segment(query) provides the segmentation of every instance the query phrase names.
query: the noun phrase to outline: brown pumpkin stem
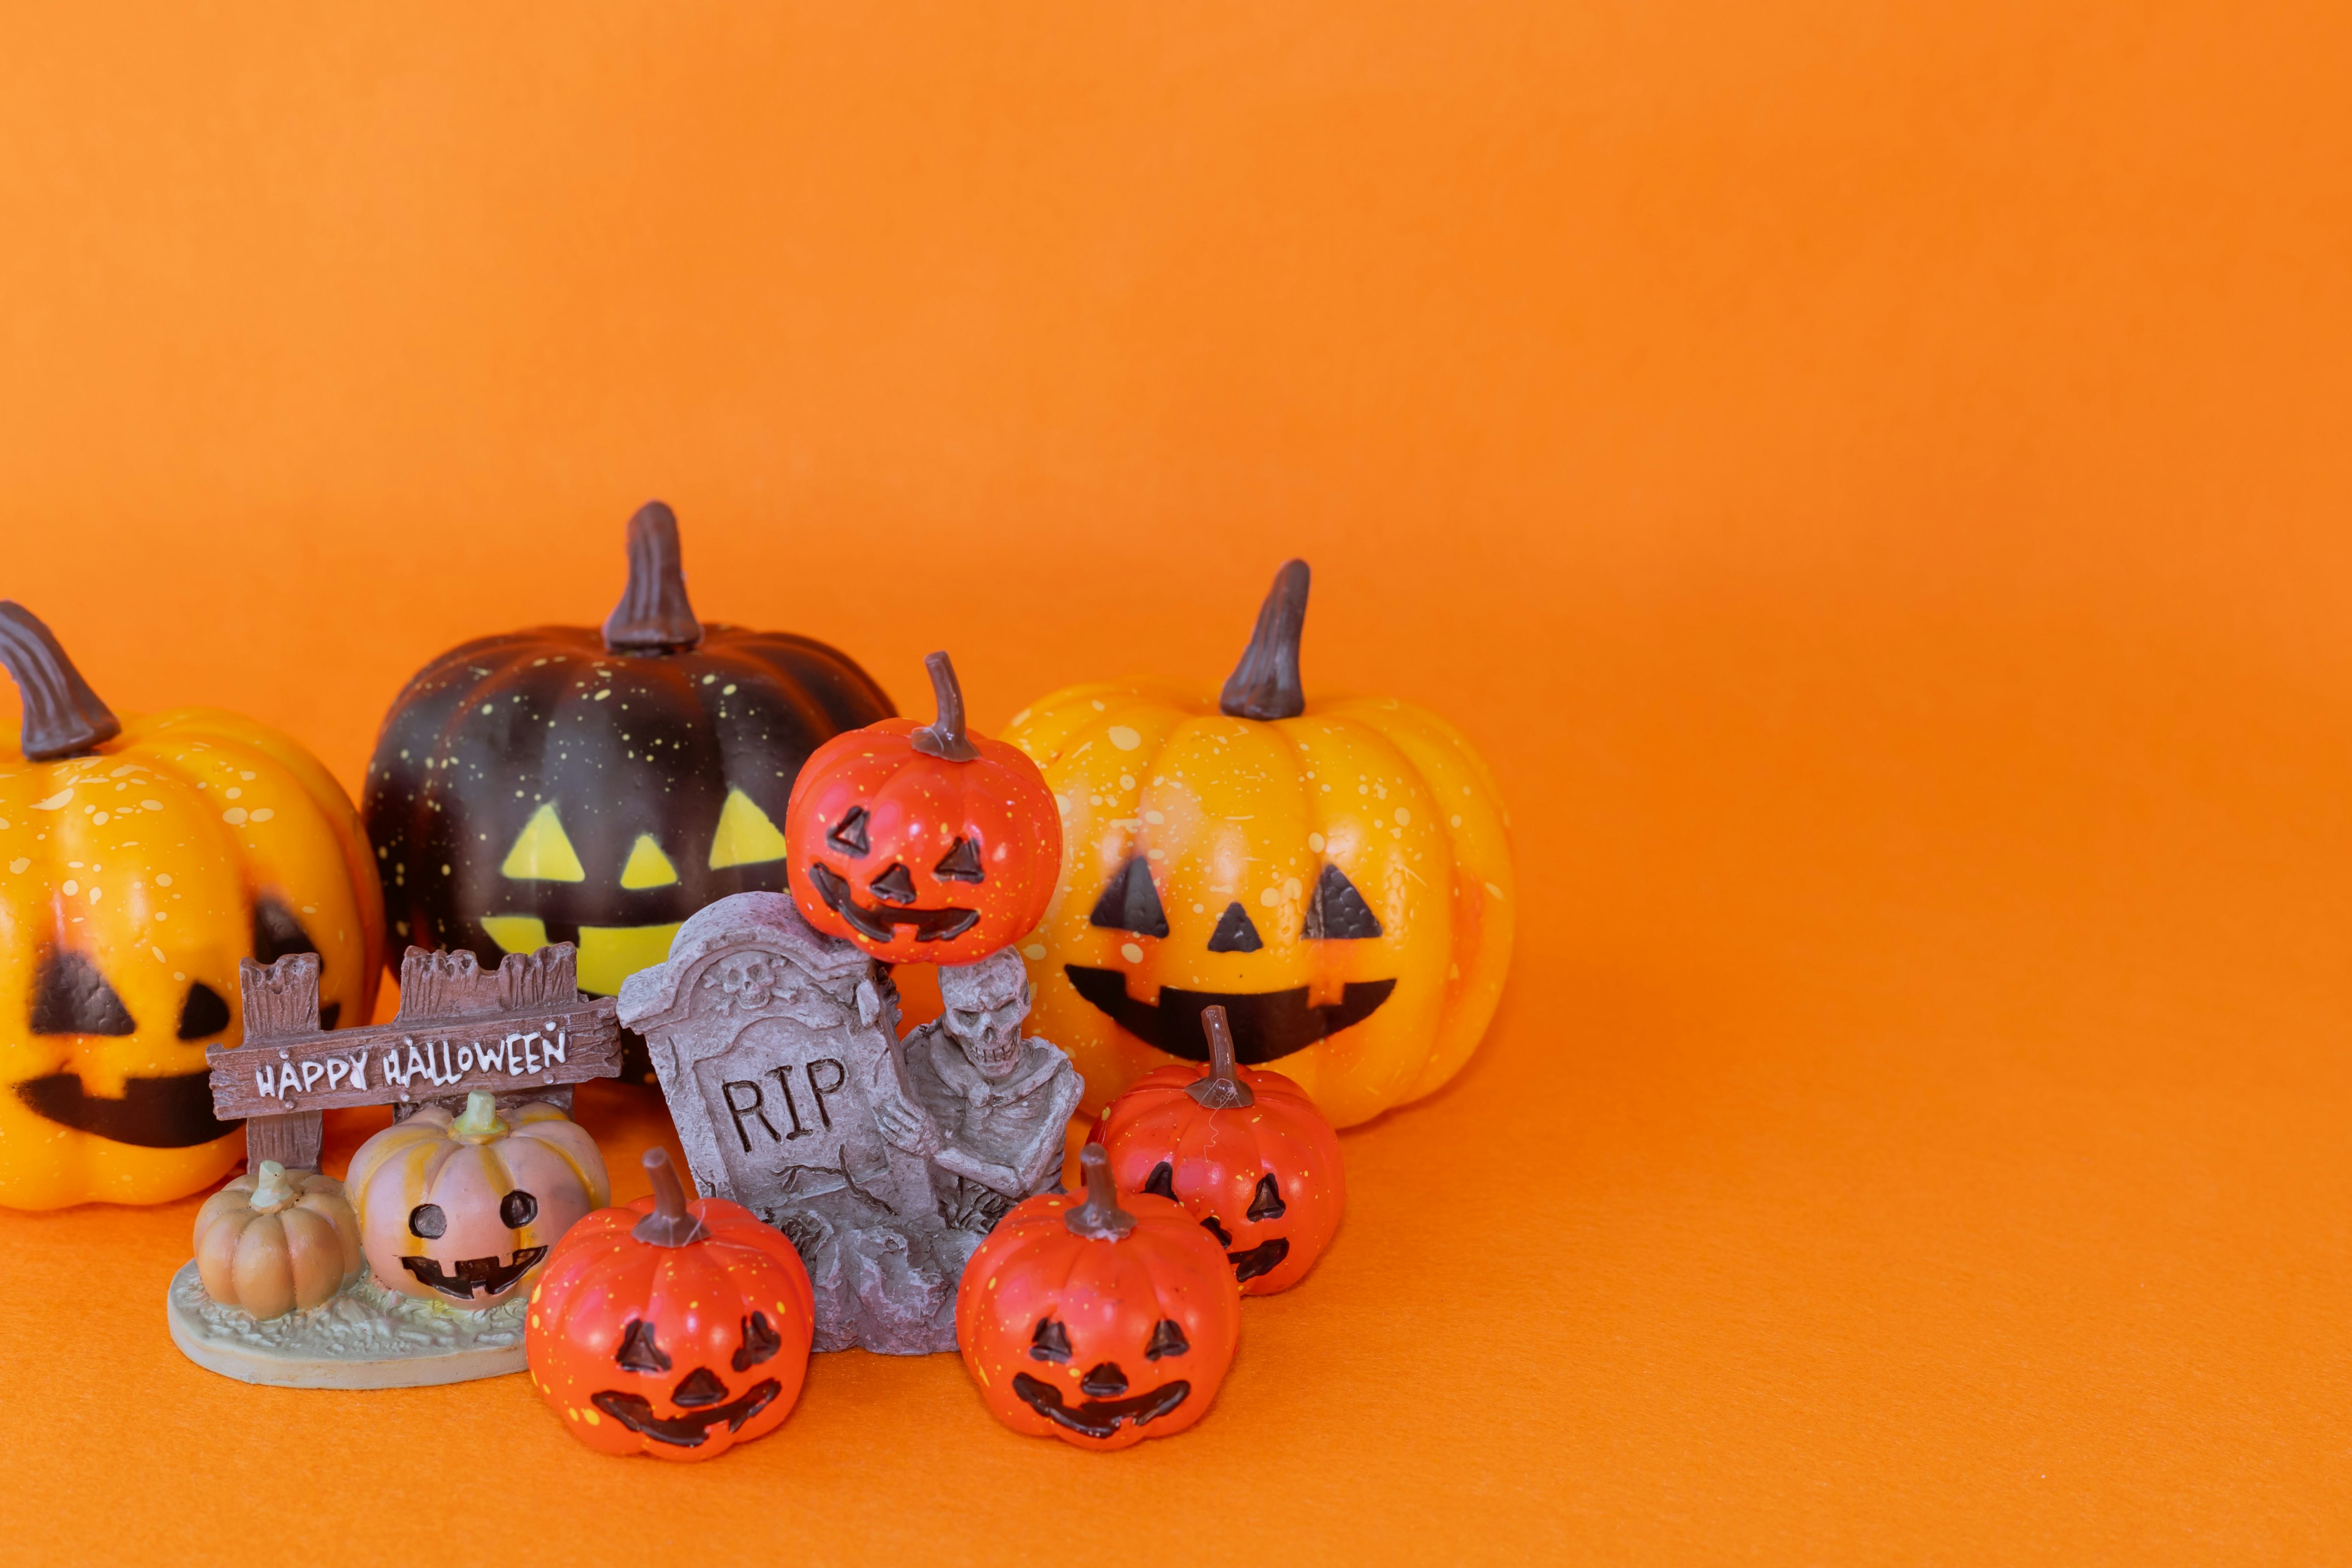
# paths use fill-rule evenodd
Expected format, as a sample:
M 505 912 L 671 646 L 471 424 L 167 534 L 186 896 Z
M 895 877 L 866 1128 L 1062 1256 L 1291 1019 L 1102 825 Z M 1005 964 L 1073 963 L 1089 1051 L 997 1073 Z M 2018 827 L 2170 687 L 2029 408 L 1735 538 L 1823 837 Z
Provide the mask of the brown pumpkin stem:
M 1117 1241 L 1125 1237 L 1136 1226 L 1135 1215 L 1120 1207 L 1116 1185 L 1108 1168 L 1108 1155 L 1099 1145 L 1088 1144 L 1079 1152 L 1087 1195 L 1084 1202 L 1066 1211 L 1065 1225 L 1071 1233 L 1088 1239 Z
M 1223 1005 L 1211 1005 L 1202 1010 L 1202 1022 L 1210 1047 L 1210 1065 L 1206 1073 L 1185 1091 L 1200 1105 L 1210 1110 L 1249 1107 L 1255 1103 L 1255 1092 L 1238 1074 L 1234 1047 Z
M 924 661 L 934 688 L 938 715 L 932 725 L 919 727 L 908 735 L 912 748 L 924 754 L 952 762 L 971 762 L 982 755 L 966 732 L 964 705 L 961 688 L 948 654 L 943 651 L 929 654 Z
M 621 600 L 603 626 L 603 639 L 609 652 L 658 654 L 691 649 L 700 642 L 703 629 L 688 601 L 682 565 L 682 556 L 676 515 L 667 504 L 657 500 L 646 502 L 630 520 L 627 531 L 628 581 Z
M 631 1233 L 635 1239 L 657 1246 L 675 1248 L 708 1238 L 709 1232 L 701 1220 L 688 1211 L 683 1187 L 666 1150 L 657 1146 L 646 1150 L 642 1162 L 653 1184 L 656 1208 L 638 1222 Z
M 0 663 L 17 684 L 22 702 L 20 749 L 28 761 L 42 762 L 86 753 L 121 732 L 120 721 L 90 689 L 45 624 L 15 601 L 0 601 Z
M 1221 692 L 1220 710 L 1224 715 L 1262 721 L 1294 718 L 1303 712 L 1305 704 L 1298 664 L 1311 571 L 1305 561 L 1294 558 L 1280 568 L 1262 607 L 1247 649 Z

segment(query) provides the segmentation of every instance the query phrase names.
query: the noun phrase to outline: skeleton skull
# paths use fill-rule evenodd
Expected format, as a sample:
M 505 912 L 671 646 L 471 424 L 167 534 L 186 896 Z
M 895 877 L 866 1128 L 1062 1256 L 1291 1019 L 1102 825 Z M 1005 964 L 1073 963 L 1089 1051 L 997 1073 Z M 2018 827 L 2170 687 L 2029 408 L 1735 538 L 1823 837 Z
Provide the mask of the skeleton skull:
M 1021 1026 L 1030 1009 L 1031 992 L 1024 967 L 1012 949 L 1002 949 L 975 964 L 941 966 L 938 973 L 945 1010 L 942 1026 L 982 1076 L 993 1081 L 1012 1073 L 1022 1054 Z

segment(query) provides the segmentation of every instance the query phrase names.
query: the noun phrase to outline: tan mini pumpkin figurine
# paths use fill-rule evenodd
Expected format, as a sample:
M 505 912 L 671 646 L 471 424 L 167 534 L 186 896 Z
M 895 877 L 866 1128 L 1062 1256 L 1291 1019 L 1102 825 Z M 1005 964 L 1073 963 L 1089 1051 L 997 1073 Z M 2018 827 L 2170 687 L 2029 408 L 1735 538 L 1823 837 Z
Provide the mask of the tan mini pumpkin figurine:
M 204 1289 L 215 1302 L 241 1308 L 259 1320 L 325 1304 L 362 1270 L 362 1259 L 359 1226 L 339 1182 L 311 1171 L 288 1171 L 276 1161 L 262 1161 L 256 1170 L 236 1178 L 203 1203 L 194 1223 L 194 1254 Z
M 492 1093 L 471 1091 L 462 1115 L 431 1105 L 373 1136 L 355 1154 L 347 1175 L 364 1255 L 375 1279 L 393 1292 L 476 1310 L 499 1305 L 542 1263 L 553 1243 L 578 1220 L 610 1203 L 607 1172 L 593 1138 L 553 1106 L 535 1100 L 511 1109 L 502 1120 Z

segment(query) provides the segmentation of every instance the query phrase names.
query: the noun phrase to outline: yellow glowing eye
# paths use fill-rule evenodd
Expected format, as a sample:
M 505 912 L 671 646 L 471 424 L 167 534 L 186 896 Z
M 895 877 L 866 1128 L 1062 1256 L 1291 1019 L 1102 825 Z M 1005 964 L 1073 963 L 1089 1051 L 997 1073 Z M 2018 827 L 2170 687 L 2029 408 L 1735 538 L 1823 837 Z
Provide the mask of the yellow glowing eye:
M 673 864 L 650 834 L 641 834 L 636 838 L 620 879 L 620 886 L 628 889 L 649 889 L 675 884 L 679 879 Z
M 787 842 L 768 816 L 740 789 L 730 789 L 721 810 L 708 863 L 712 869 L 772 861 L 785 858 Z
M 509 879 L 581 882 L 586 879 L 582 864 L 551 803 L 541 806 L 525 826 L 501 866 L 501 874 Z

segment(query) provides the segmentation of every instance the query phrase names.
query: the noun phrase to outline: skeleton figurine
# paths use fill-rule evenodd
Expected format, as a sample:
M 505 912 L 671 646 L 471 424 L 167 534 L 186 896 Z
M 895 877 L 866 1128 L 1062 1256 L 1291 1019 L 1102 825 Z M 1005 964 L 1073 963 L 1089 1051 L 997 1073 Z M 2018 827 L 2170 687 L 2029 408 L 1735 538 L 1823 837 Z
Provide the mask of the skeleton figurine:
M 1040 1192 L 1058 1190 L 1066 1125 L 1083 1093 L 1083 1080 L 1061 1048 L 1020 1034 L 1032 1000 L 1024 968 L 1014 952 L 1005 948 L 973 964 L 939 967 L 939 981 L 946 1010 L 942 1019 L 912 1031 L 902 1043 L 907 1097 L 881 1096 L 875 1118 L 891 1144 L 929 1161 L 943 1215 L 955 1230 L 984 1234 L 1014 1203 Z

